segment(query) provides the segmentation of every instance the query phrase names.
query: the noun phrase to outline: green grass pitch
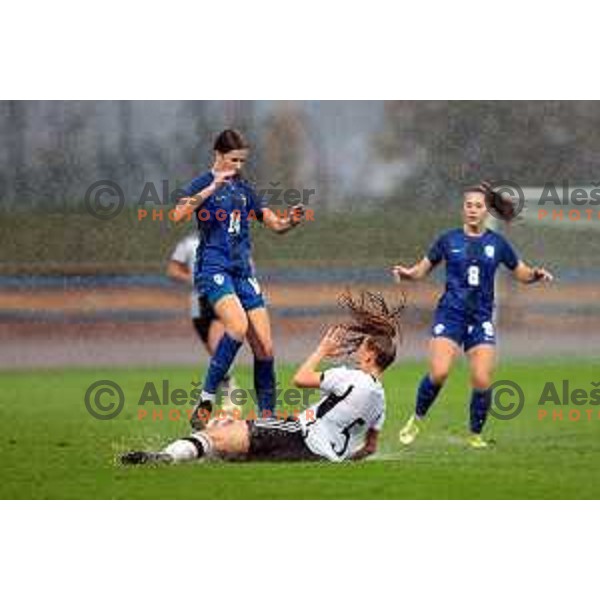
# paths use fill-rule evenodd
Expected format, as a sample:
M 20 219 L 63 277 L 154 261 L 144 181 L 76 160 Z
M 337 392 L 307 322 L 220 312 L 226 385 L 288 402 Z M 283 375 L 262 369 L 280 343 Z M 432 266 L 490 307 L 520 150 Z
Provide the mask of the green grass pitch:
M 597 476 L 600 442 L 600 411 L 598 406 L 538 406 L 538 400 L 546 381 L 554 381 L 560 392 L 562 379 L 569 379 L 571 388 L 592 389 L 592 382 L 600 379 L 594 362 L 502 362 L 496 378 L 517 380 L 525 392 L 526 402 L 523 412 L 511 421 L 489 420 L 485 433 L 496 442 L 492 448 L 478 451 L 465 447 L 463 440 L 467 421 L 468 401 L 467 373 L 462 363 L 455 371 L 431 413 L 424 432 L 412 448 L 403 449 L 396 440 L 399 427 L 412 410 L 415 387 L 425 368 L 424 364 L 404 363 L 395 366 L 386 374 L 387 414 L 379 455 L 362 463 L 328 464 L 220 463 L 134 468 L 121 468 L 114 461 L 120 451 L 137 448 L 158 448 L 163 443 L 186 432 L 185 422 L 138 419 L 138 401 L 145 382 L 169 379 L 171 386 L 189 389 L 195 371 L 188 367 L 74 369 L 1 373 L 0 378 L 0 498 L 163 498 L 256 499 L 313 498 L 317 499 L 456 498 L 600 498 L 600 480 Z M 125 410 L 113 421 L 94 420 L 85 409 L 83 399 L 88 385 L 99 379 L 117 380 L 126 394 Z M 538 419 L 539 408 L 563 410 L 563 420 Z M 250 370 L 241 367 L 236 371 L 241 386 L 250 386 Z M 289 380 L 292 367 L 279 367 L 279 381 Z M 582 412 L 580 421 L 569 421 L 568 410 L 577 408 Z

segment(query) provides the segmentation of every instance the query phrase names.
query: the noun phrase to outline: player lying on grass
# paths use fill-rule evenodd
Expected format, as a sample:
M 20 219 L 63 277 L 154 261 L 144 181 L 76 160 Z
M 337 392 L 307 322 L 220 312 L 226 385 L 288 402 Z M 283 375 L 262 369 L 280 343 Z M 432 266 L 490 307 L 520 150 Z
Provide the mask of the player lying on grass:
M 202 431 L 195 431 L 190 436 L 173 442 L 160 452 L 131 452 L 121 456 L 121 462 L 126 465 L 163 462 L 184 462 L 213 457 L 259 460 L 320 460 L 339 461 L 364 458 L 376 452 L 378 436 L 385 419 L 385 398 L 381 378 L 384 371 L 395 360 L 398 318 L 403 306 L 389 309 L 381 295 L 364 292 L 357 300 L 346 294 L 340 301 L 350 310 L 352 318 L 349 323 L 330 328 L 317 347 L 296 372 L 292 383 L 301 388 L 319 388 L 321 392 L 320 402 L 302 412 L 297 420 L 264 419 L 255 421 L 235 420 L 213 423 Z M 354 359 L 356 368 L 338 367 L 320 371 L 320 363 L 325 359 L 345 355 Z
M 261 411 L 274 412 L 275 374 L 270 319 L 251 256 L 250 221 L 257 220 L 276 233 L 286 233 L 301 222 L 303 211 L 301 206 L 292 207 L 287 215 L 281 217 L 265 205 L 252 186 L 242 176 L 242 170 L 248 156 L 248 144 L 242 135 L 234 130 L 225 130 L 219 134 L 214 144 L 215 157 L 212 169 L 194 179 L 185 189 L 186 197 L 180 200 L 174 214 L 174 221 L 180 222 L 195 214 L 200 238 L 195 265 L 194 284 L 196 290 L 223 325 L 224 331 L 211 358 L 203 384 L 203 391 L 191 421 L 192 427 L 200 429 L 205 425 L 197 415 L 204 411 L 210 411 L 216 399 L 217 388 L 229 372 L 243 343 L 247 339 L 254 355 L 254 383 Z
M 487 228 L 488 206 L 508 221 L 515 215 L 512 203 L 493 191 L 489 184 L 485 182 L 464 191 L 462 212 L 463 227 L 448 231 L 440 236 L 423 259 L 412 267 L 399 265 L 392 268 L 397 279 L 413 281 L 424 278 L 443 260 L 446 264 L 446 289 L 436 309 L 429 348 L 429 373 L 424 376 L 417 390 L 415 411 L 400 433 L 400 442 L 410 445 L 418 435 L 423 420 L 445 383 L 454 360 L 462 347 L 468 358 L 472 390 L 470 402 L 470 428 L 469 445 L 481 449 L 488 444 L 480 437 L 491 401 L 489 389 L 494 371 L 496 335 L 493 319 L 495 274 L 499 265 L 504 264 L 519 282 L 553 281 L 552 275 L 543 268 L 532 268 L 519 259 L 511 246 L 504 237 Z

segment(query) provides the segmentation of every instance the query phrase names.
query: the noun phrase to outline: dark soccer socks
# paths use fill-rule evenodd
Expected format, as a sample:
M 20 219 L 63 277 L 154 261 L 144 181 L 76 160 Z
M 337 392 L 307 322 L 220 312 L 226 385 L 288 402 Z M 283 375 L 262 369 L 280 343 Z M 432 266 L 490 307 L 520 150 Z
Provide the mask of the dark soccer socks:
M 489 389 L 482 390 L 473 388 L 471 396 L 470 407 L 470 431 L 475 434 L 480 434 L 485 423 L 491 402 L 491 394 Z M 431 379 L 429 373 L 423 377 L 418 387 L 415 413 L 418 418 L 423 418 L 427 413 L 437 397 L 442 386 L 434 384 Z
M 198 406 L 204 409 L 203 403 L 214 403 L 218 386 L 228 374 L 232 364 L 243 343 L 225 333 L 221 339 L 210 362 L 208 371 L 204 383 L 201 401 Z M 257 397 L 258 409 L 261 415 L 275 413 L 275 381 L 274 358 L 254 359 L 254 385 Z
M 209 394 L 215 395 L 219 385 L 228 373 L 237 354 L 243 343 L 235 339 L 225 332 L 220 341 L 210 362 L 209 368 L 204 383 L 203 391 Z
M 435 400 L 441 390 L 441 386 L 433 383 L 429 374 L 426 374 L 421 381 L 418 388 L 415 413 L 418 418 L 424 417 Z
M 470 428 L 472 433 L 476 434 L 480 434 L 482 430 L 486 420 L 491 400 L 491 394 L 489 389 L 482 390 L 473 388 L 470 403 Z
M 254 365 L 254 385 L 256 392 L 259 412 L 262 417 L 265 413 L 275 415 L 275 379 L 274 358 L 262 359 L 255 358 Z

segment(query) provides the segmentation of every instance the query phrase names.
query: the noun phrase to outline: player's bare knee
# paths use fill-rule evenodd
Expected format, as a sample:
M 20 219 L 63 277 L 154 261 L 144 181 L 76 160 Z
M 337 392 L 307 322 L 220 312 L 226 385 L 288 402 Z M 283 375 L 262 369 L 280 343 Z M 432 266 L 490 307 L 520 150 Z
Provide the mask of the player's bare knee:
M 484 390 L 490 387 L 492 382 L 491 379 L 491 375 L 487 373 L 474 373 L 471 377 L 471 384 L 473 388 L 477 389 Z
M 430 372 L 430 378 L 434 384 L 439 386 L 443 385 L 446 381 L 448 377 L 449 373 L 449 369 L 444 366 L 436 366 L 434 365 Z
M 238 322 L 232 323 L 227 326 L 227 331 L 228 335 L 240 341 L 244 340 L 246 336 L 248 329 L 248 323 L 247 319 L 240 319 Z

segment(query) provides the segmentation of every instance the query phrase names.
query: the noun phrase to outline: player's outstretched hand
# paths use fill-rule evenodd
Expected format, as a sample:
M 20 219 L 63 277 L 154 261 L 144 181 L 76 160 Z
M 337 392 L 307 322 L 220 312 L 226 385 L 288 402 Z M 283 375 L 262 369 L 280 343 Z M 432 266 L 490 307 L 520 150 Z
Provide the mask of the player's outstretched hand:
M 538 281 L 551 282 L 555 279 L 551 272 L 543 268 L 534 268 L 533 272 L 534 274 L 534 281 Z
M 320 354 L 325 357 L 334 357 L 340 355 L 343 350 L 343 341 L 346 334 L 345 327 L 338 325 L 329 328 L 320 343 L 318 349 Z
M 290 207 L 289 219 L 291 226 L 295 226 L 299 225 L 302 221 L 304 216 L 304 207 L 301 203 Z
M 391 268 L 394 278 L 398 283 L 403 280 L 412 280 L 414 277 L 414 267 L 406 267 L 402 265 L 397 265 Z
M 227 171 L 214 171 L 214 178 L 213 183 L 217 188 L 219 187 L 231 179 L 236 173 L 234 170 L 229 170 Z

